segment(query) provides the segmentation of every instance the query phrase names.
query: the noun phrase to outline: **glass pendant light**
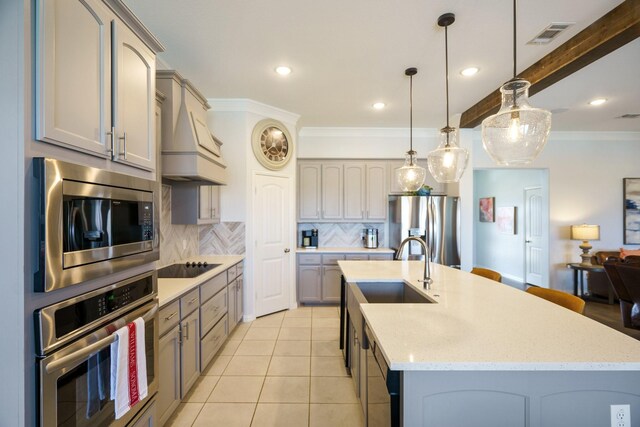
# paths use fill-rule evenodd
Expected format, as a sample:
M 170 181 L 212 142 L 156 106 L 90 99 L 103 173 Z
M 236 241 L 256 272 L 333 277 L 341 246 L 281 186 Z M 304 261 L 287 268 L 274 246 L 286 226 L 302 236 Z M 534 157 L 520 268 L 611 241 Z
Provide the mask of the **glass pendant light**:
M 507 82 L 500 88 L 502 101 L 500 110 L 495 114 L 484 119 L 482 123 L 482 140 L 485 151 L 500 165 L 515 165 L 531 163 L 543 149 L 547 141 L 551 126 L 551 113 L 546 110 L 531 107 L 528 101 L 528 94 L 529 82 L 516 76 L 516 14 L 517 0 L 513 0 L 513 79 Z
M 445 28 L 445 60 L 446 82 L 446 126 L 440 130 L 440 135 L 441 141 L 439 146 L 427 155 L 428 167 L 430 172 L 437 182 L 444 183 L 458 182 L 464 172 L 467 165 L 469 155 L 467 150 L 458 146 L 458 130 L 449 125 L 449 84 L 448 61 L 448 35 L 447 30 L 448 26 L 455 22 L 455 15 L 451 12 L 438 17 L 438 25 Z
M 417 152 L 413 150 L 412 141 L 412 80 L 414 75 L 417 74 L 417 68 L 409 68 L 405 70 L 405 75 L 410 76 L 410 149 L 406 154 L 404 165 L 396 170 L 396 178 L 403 191 L 416 191 L 421 188 L 424 183 L 426 175 L 426 170 L 418 165 L 417 160 Z

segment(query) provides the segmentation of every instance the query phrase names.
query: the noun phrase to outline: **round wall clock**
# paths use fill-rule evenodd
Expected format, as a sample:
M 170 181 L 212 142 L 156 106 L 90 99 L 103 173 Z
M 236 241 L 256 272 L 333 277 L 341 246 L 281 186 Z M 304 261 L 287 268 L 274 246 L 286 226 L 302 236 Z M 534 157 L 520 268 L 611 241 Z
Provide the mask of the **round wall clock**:
M 288 162 L 293 154 L 293 141 L 289 133 L 284 125 L 278 121 L 271 119 L 266 119 L 257 123 L 253 130 L 252 139 L 252 149 L 257 160 L 266 168 L 272 170 L 278 170 L 283 168 Z

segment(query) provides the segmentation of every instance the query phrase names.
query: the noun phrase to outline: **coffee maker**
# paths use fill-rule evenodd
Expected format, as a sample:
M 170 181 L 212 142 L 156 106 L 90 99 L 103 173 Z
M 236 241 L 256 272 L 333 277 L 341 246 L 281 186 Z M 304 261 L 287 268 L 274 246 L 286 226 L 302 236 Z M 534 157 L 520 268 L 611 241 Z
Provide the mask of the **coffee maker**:
M 303 230 L 302 232 L 301 247 L 306 248 L 312 249 L 318 247 L 318 229 L 313 229 L 311 230 Z
M 363 238 L 362 236 L 363 243 L 364 248 L 378 248 L 378 229 L 374 228 L 364 228 L 363 231 Z

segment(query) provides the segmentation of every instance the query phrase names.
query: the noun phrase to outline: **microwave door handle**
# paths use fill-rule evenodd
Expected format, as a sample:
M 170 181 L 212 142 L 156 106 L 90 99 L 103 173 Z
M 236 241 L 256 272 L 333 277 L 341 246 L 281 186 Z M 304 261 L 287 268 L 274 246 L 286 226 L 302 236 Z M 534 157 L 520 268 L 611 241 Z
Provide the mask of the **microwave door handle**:
M 46 366 L 46 372 L 50 374 L 58 370 L 62 369 L 86 358 L 92 354 L 101 350 L 114 342 L 116 338 L 116 334 L 112 334 L 82 349 L 61 358 L 50 363 Z M 153 318 L 159 308 L 157 304 L 145 314 L 142 317 L 145 322 Z

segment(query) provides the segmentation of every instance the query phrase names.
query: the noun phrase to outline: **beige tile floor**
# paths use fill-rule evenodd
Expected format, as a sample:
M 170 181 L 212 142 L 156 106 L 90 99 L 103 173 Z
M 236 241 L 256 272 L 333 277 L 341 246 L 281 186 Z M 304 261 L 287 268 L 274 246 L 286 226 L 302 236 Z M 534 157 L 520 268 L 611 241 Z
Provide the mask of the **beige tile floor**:
M 350 378 L 347 374 L 338 345 L 339 333 L 339 310 L 335 307 L 304 307 L 263 317 L 251 322 L 238 325 L 216 357 L 202 375 L 166 425 L 170 427 L 196 426 L 253 427 L 277 426 L 296 427 L 359 427 L 363 425 L 363 415 Z

